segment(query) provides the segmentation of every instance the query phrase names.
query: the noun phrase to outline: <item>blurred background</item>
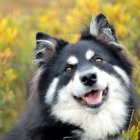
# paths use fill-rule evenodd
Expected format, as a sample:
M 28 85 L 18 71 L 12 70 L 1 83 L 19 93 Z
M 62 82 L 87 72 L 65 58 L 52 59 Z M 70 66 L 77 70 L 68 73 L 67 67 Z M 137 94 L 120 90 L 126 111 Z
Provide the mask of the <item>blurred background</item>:
M 131 57 L 135 65 L 134 73 L 134 77 L 136 89 L 138 94 L 140 95 L 140 22 L 140 4 L 139 0 L 128 1 L 126 0 L 58 0 L 4 0 L 0 0 L 0 135 L 4 134 L 18 119 L 20 114 L 24 107 L 25 103 L 29 95 L 29 84 L 32 77 L 35 72 L 35 67 L 32 61 L 34 59 L 33 52 L 35 45 L 35 37 L 36 33 L 40 31 L 63 38 L 72 42 L 76 41 L 79 37 L 79 33 L 81 29 L 89 25 L 92 15 L 96 15 L 101 12 L 105 14 L 108 18 L 114 25 L 117 31 L 117 35 L 120 41 L 126 48 L 127 52 Z M 138 133 L 140 130 L 140 115 L 136 119 L 136 126 L 132 126 L 129 136 L 131 140 L 138 140 Z M 126 137 L 126 133 L 124 131 L 122 136 Z

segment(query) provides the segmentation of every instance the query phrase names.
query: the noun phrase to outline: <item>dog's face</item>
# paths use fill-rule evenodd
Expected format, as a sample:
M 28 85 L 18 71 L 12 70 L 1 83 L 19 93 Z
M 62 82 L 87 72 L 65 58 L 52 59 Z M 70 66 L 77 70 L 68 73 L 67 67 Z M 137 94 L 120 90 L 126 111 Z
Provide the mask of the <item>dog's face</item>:
M 121 131 L 124 127 L 126 125 L 127 117 L 129 117 L 128 110 L 128 104 L 130 96 L 129 87 L 130 89 L 130 78 L 131 70 L 129 62 L 123 56 L 121 53 L 121 49 L 115 40 L 111 46 L 108 42 L 104 43 L 91 37 L 87 37 L 83 36 L 79 41 L 73 44 L 66 42 L 62 40 L 61 41 L 41 33 L 37 35 L 38 48 L 40 47 L 44 51 L 46 46 L 49 46 L 47 50 L 49 52 L 47 55 L 41 51 L 37 51 L 37 55 L 39 62 L 39 65 L 44 64 L 39 68 L 43 71 L 41 75 L 39 89 L 42 93 L 43 90 L 43 100 L 40 100 L 45 104 L 51 106 L 51 115 L 55 116 L 59 120 L 63 122 L 78 126 L 86 132 L 82 134 L 82 139 L 104 139 L 111 135 L 115 135 Z M 90 28 L 90 35 L 94 33 Z M 98 34 L 102 38 L 107 38 L 102 35 Z M 39 61 L 42 60 L 43 58 L 43 62 Z
M 76 104 L 84 109 L 98 110 L 104 103 L 109 102 L 112 96 L 117 96 L 118 99 L 122 98 L 123 101 L 127 100 L 125 92 L 122 94 L 122 87 L 126 87 L 129 83 L 129 79 L 127 75 L 127 72 L 123 69 L 121 60 L 118 60 L 117 56 L 115 56 L 115 52 L 113 52 L 106 46 L 100 44 L 91 40 L 89 41 L 85 40 L 81 40 L 74 44 L 70 44 L 65 47 L 57 57 L 54 62 L 50 62 L 56 64 L 50 69 L 53 69 L 55 74 L 49 87 L 49 89 L 46 94 L 46 103 L 52 104 L 61 103 L 63 104 L 68 102 L 68 101 L 72 102 L 73 100 Z M 113 92 L 118 92 L 117 95 Z M 109 95 L 112 93 L 114 95 Z M 53 87 L 53 92 L 52 90 Z

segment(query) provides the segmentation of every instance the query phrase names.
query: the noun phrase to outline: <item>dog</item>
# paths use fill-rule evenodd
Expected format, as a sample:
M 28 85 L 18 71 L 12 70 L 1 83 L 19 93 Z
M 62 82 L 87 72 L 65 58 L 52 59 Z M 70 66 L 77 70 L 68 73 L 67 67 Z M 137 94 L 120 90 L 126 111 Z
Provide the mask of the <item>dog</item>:
M 8 132 L 4 138 L 4 140 L 121 140 L 123 139 L 121 135 L 122 130 L 127 130 L 129 126 L 132 112 L 135 108 L 134 101 L 135 90 L 133 84 L 132 76 L 133 70 L 133 65 L 130 59 L 124 52 L 124 47 L 118 42 L 114 28 L 108 21 L 105 15 L 101 14 L 91 19 L 91 22 L 88 28 L 82 31 L 80 39 L 77 42 L 73 43 L 51 36 L 41 32 L 37 33 L 36 38 L 35 61 L 38 67 L 38 70 L 32 81 L 32 94 L 28 101 L 27 106 L 19 122 Z

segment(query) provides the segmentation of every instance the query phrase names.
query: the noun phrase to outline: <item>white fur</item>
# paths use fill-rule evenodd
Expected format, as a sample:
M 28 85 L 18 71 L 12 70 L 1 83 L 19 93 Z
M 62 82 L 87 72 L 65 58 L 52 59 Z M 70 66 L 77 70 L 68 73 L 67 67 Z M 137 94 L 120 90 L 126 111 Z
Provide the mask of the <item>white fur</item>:
M 92 67 L 92 71 L 97 74 L 97 80 L 96 85 L 94 89 L 105 89 L 108 85 L 108 75 L 105 71 L 101 70 L 100 69 L 96 67 Z
M 48 89 L 45 97 L 45 102 L 50 104 L 51 103 L 52 103 L 55 93 L 57 86 L 57 85 L 59 81 L 59 80 L 60 79 L 57 78 L 53 79 L 53 80 Z
M 54 52 L 55 50 L 56 42 L 55 42 L 51 40 L 43 40 L 39 39 L 41 40 L 36 40 L 36 42 L 40 42 L 46 44 L 47 46 L 48 47 L 52 49 Z
M 34 64 L 39 64 L 40 62 L 44 62 L 44 59 L 40 58 L 42 59 L 35 59 L 31 62 Z
M 44 70 L 42 67 L 40 67 L 35 74 L 34 78 L 30 81 L 32 82 L 38 80 L 38 79 Z
M 43 53 L 44 52 L 46 48 L 44 46 L 44 48 L 36 50 L 35 52 L 35 56 L 36 55 L 41 52 Z
M 115 71 L 121 76 L 127 85 L 129 85 L 129 79 L 125 71 L 117 66 L 114 66 Z
M 99 32 L 96 20 L 95 21 L 95 17 L 92 17 L 92 19 L 90 25 L 90 34 L 94 36 L 98 36 L 98 32 Z
M 88 50 L 85 55 L 85 57 L 88 61 L 89 60 L 94 56 L 94 51 L 90 50 Z
M 69 82 L 68 85 L 59 90 L 58 102 L 53 107 L 53 109 L 52 114 L 64 122 L 74 124 L 81 127 L 83 130 L 84 128 L 84 133 L 80 133 L 81 139 L 82 140 L 100 140 L 98 139 L 104 140 L 108 140 L 104 138 L 106 138 L 108 134 L 112 135 L 118 132 L 119 132 L 119 128 L 120 128 L 124 125 L 125 121 L 125 117 L 127 116 L 127 108 L 124 102 L 128 100 L 128 95 L 126 91 L 122 85 L 117 77 L 116 77 L 98 69 L 98 68 L 92 69 L 97 72 L 98 78 L 99 80 L 97 85 L 98 89 L 100 85 L 102 89 L 105 85 L 108 85 L 109 89 L 109 97 L 108 99 L 100 108 L 96 109 L 87 109 L 87 107 L 80 104 L 73 98 L 73 94 L 80 95 L 80 92 L 82 96 L 84 90 L 86 90 L 85 87 L 80 84 L 80 80 L 78 77 L 79 73 L 76 73 L 74 79 Z M 72 87 L 77 87 L 75 88 Z
M 122 49 L 124 49 L 124 46 L 123 45 L 116 42 L 110 41 L 109 40 L 108 44 L 112 44 Z
M 74 56 L 70 56 L 67 61 L 68 64 L 72 65 L 76 65 L 78 63 L 78 59 Z

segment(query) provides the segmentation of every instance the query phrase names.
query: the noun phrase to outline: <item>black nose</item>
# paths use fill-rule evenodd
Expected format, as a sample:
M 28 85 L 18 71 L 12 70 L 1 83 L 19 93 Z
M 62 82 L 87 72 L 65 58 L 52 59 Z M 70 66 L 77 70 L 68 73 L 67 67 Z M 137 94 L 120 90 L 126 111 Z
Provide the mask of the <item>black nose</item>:
M 90 73 L 92 72 L 88 73 L 85 73 L 80 76 L 80 79 L 83 84 L 87 86 L 92 86 L 95 82 L 96 84 L 97 78 L 97 77 L 96 73 Z

